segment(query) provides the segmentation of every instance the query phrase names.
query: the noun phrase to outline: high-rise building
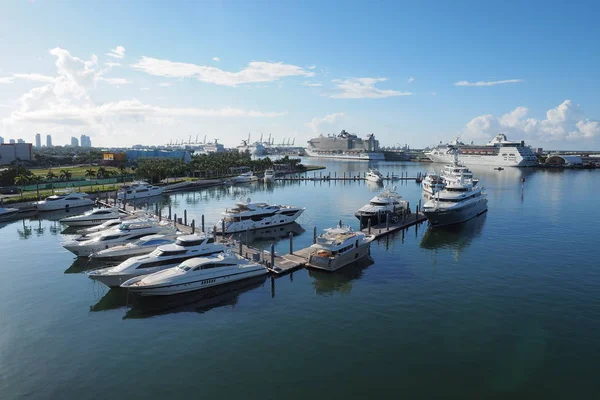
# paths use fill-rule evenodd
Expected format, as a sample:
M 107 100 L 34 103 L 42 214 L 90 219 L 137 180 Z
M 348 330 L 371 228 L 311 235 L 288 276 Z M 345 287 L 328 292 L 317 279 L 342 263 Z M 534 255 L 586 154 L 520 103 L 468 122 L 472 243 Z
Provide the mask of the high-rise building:
M 50 147 L 54 146 L 52 144 L 52 139 L 51 135 L 47 135 L 46 138 L 46 147 Z
M 76 137 L 72 137 L 71 140 L 71 146 L 73 147 L 77 147 L 79 146 L 79 142 L 77 138 Z
M 9 144 L 15 144 L 15 140 L 14 139 L 10 139 L 9 142 Z
M 35 146 L 36 148 L 40 148 L 41 146 L 41 135 L 40 133 L 36 133 L 35 138 Z
M 81 147 L 87 148 L 91 147 L 91 140 L 89 136 L 85 135 L 81 135 L 80 143 Z
M 25 141 L 24 140 L 19 138 L 17 141 L 17 143 L 25 143 Z
M 4 138 L 2 137 L 0 137 L 0 144 L 4 144 Z

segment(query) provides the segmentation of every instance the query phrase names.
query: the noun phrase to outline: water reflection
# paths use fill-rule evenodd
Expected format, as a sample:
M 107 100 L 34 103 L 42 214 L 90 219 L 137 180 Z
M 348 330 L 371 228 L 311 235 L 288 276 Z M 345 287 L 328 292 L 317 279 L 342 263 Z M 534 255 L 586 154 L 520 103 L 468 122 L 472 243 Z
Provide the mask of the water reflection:
M 172 313 L 187 312 L 205 313 L 215 308 L 230 306 L 234 307 L 237 303 L 241 294 L 252 290 L 262 286 L 265 282 L 267 276 L 262 276 L 208 289 L 178 295 L 159 297 L 152 297 L 146 298 L 134 296 L 128 297 L 133 307 L 125 314 L 124 319 L 145 318 Z
M 333 295 L 336 291 L 346 295 L 351 293 L 352 287 L 352 282 L 362 277 L 364 270 L 374 263 L 373 259 L 369 256 L 361 259 L 337 271 L 333 272 L 322 271 L 320 270 L 308 269 L 309 275 L 310 277 L 315 278 L 312 283 L 316 293 L 320 295 Z
M 73 274 L 82 273 L 91 270 L 95 269 L 104 268 L 117 264 L 118 263 L 114 263 L 102 262 L 94 259 L 90 259 L 86 257 L 77 257 L 73 262 L 64 272 L 66 274 Z
M 98 302 L 90 307 L 90 312 L 106 311 L 123 307 L 127 306 L 128 300 L 128 293 L 127 289 L 121 288 L 111 288 L 102 296 Z
M 86 206 L 84 207 L 78 207 L 71 209 L 64 209 L 52 211 L 45 211 L 36 215 L 38 219 L 53 221 L 59 221 L 60 219 L 72 216 L 84 214 L 86 212 L 90 211 L 95 207 L 91 206 Z
M 473 239 L 481 235 L 487 215 L 487 212 L 464 223 L 445 227 L 440 227 L 433 229 L 429 228 L 425 233 L 420 243 L 420 247 L 425 249 L 432 250 L 447 248 L 451 249 L 455 251 L 455 257 L 458 261 L 461 252 L 471 243 Z

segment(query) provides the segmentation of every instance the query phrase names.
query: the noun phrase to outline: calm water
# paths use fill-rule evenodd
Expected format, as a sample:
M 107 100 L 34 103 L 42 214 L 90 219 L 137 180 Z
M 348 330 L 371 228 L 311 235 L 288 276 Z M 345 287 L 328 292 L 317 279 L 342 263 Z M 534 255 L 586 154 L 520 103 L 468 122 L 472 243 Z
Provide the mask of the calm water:
M 600 275 L 597 249 L 600 208 L 596 207 L 600 172 L 586 171 L 501 170 L 473 169 L 489 193 L 489 212 L 456 229 L 430 232 L 425 224 L 372 244 L 372 260 L 330 274 L 304 270 L 276 279 L 266 278 L 207 294 L 200 293 L 143 305 L 134 305 L 124 292 L 110 291 L 88 279 L 83 272 L 91 266 L 75 260 L 60 244 L 69 237 L 60 233 L 59 215 L 0 224 L 1 261 L 0 300 L 0 398 L 160 398 L 189 396 L 207 398 L 439 398 L 599 399 L 597 372 L 600 368 Z M 216 222 L 221 212 L 242 197 L 307 207 L 293 230 L 296 249 L 311 244 L 313 225 L 320 229 L 335 225 L 339 220 L 357 227 L 353 213 L 380 189 L 363 183 L 318 183 L 310 182 L 209 189 L 160 199 L 164 211 L 168 202 L 181 217 L 187 208 L 189 220 L 205 214 L 207 224 Z M 364 162 L 318 162 L 337 174 L 363 172 Z M 428 171 L 430 165 L 382 163 L 378 167 L 384 173 Z M 398 190 L 415 208 L 421 189 L 411 182 L 398 185 Z M 265 249 L 276 239 L 264 232 L 254 241 Z M 288 240 L 277 241 L 277 251 L 287 252 Z M 527 178 L 523 192 L 519 181 Z

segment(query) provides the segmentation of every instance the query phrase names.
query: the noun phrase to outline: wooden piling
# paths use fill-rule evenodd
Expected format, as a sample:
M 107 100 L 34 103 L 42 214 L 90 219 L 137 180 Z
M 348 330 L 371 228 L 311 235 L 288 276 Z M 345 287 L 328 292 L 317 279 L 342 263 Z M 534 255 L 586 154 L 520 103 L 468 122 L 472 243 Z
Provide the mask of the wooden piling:
M 177 215 L 175 212 L 173 222 L 174 223 L 174 227 L 177 228 Z
M 168 219 L 170 220 L 172 216 L 172 211 L 171 204 L 169 204 L 168 207 Z
M 192 219 L 191 224 L 191 228 L 192 234 L 195 234 L 195 221 L 196 220 Z
M 204 234 L 205 231 L 205 218 L 204 214 L 202 214 L 201 219 L 201 229 Z
M 184 209 L 184 220 L 183 224 L 187 226 L 187 211 L 188 210 Z
M 293 254 L 293 234 L 291 231 L 289 234 L 289 254 Z
M 371 232 L 371 220 L 369 217 L 368 222 L 368 233 L 370 236 Z
M 316 243 L 317 233 L 317 228 L 315 225 L 313 228 L 313 244 Z

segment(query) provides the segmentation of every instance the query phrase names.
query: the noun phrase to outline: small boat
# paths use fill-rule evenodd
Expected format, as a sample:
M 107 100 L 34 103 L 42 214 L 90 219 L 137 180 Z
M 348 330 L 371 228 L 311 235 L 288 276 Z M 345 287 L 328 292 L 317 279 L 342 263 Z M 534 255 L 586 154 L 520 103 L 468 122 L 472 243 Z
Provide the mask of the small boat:
M 379 183 L 383 182 L 384 178 L 382 174 L 376 169 L 372 168 L 374 169 L 369 169 L 369 170 L 366 175 L 365 179 L 370 182 Z
M 505 169 L 502 167 L 495 167 L 494 170 L 501 171 Z
M 443 177 L 435 173 L 428 173 L 422 181 L 422 191 L 430 195 L 434 194 L 438 191 L 443 189 L 445 185 Z
M 0 221 L 9 219 L 17 214 L 20 211 L 16 208 L 8 208 L 0 207 Z
M 84 226 L 99 225 L 109 220 L 117 219 L 123 216 L 129 215 L 124 211 L 117 208 L 100 208 L 88 212 L 84 214 L 65 218 L 59 220 L 59 222 L 63 223 L 69 226 Z
M 236 177 L 232 178 L 232 182 L 235 183 L 246 183 L 253 182 L 258 180 L 258 177 L 254 175 L 253 171 L 248 171 L 250 172 L 243 173 Z
M 157 247 L 173 243 L 177 239 L 177 234 L 167 235 L 169 234 L 157 234 L 145 236 L 133 242 L 103 250 L 94 253 L 89 256 L 92 259 L 100 261 L 122 261 L 132 257 L 148 254 L 155 250 Z
M 162 187 L 152 185 L 144 181 L 136 181 L 129 185 L 124 185 L 118 192 L 116 197 L 120 200 L 131 200 L 144 198 L 162 195 L 164 190 Z
M 80 207 L 90 206 L 94 204 L 94 201 L 90 199 L 87 193 L 79 192 L 75 192 L 71 190 L 56 191 L 57 194 L 48 197 L 41 201 L 34 202 L 33 204 L 37 211 L 43 212 L 44 211 L 64 210 Z
M 249 197 L 246 201 L 239 201 L 234 208 L 229 209 L 222 213 L 222 219 L 217 222 L 216 228 L 216 232 L 223 233 L 223 227 L 226 234 L 230 233 L 241 232 L 288 224 L 294 222 L 302 213 L 305 209 L 293 206 L 279 205 L 270 205 L 265 202 L 252 202 Z
M 216 242 L 214 236 L 209 234 L 193 234 L 178 237 L 175 243 L 157 247 L 154 251 L 149 254 L 130 258 L 116 266 L 92 271 L 88 273 L 88 278 L 99 281 L 109 287 L 117 287 L 128 280 L 141 275 L 148 275 L 172 267 L 176 266 L 186 260 L 196 257 L 205 256 L 220 253 L 226 250 L 228 247 L 227 243 Z
M 310 246 L 310 250 L 309 259 L 307 265 L 309 267 L 331 271 L 337 270 L 347 265 L 368 255 L 370 251 L 370 245 L 376 236 L 368 235 L 362 232 L 357 232 L 352 230 L 348 227 L 340 227 L 326 229 L 324 234 L 322 234 L 316 238 L 316 243 Z
M 264 182 L 271 181 L 275 178 L 275 171 L 272 169 L 267 169 L 264 174 Z
M 385 222 L 387 214 L 392 214 L 397 216 L 403 213 L 406 215 L 410 213 L 408 202 L 402 199 L 402 196 L 395 192 L 395 186 L 390 188 L 386 187 L 380 194 L 372 198 L 369 203 L 360 208 L 354 215 L 365 224 L 371 219 L 372 226 L 381 222 Z
M 228 284 L 242 280 L 265 275 L 269 272 L 266 267 L 237 256 L 228 251 L 217 255 L 186 260 L 179 265 L 153 274 L 136 277 L 124 282 L 121 287 L 126 288 L 132 293 L 143 296 L 158 296 L 173 295 Z

